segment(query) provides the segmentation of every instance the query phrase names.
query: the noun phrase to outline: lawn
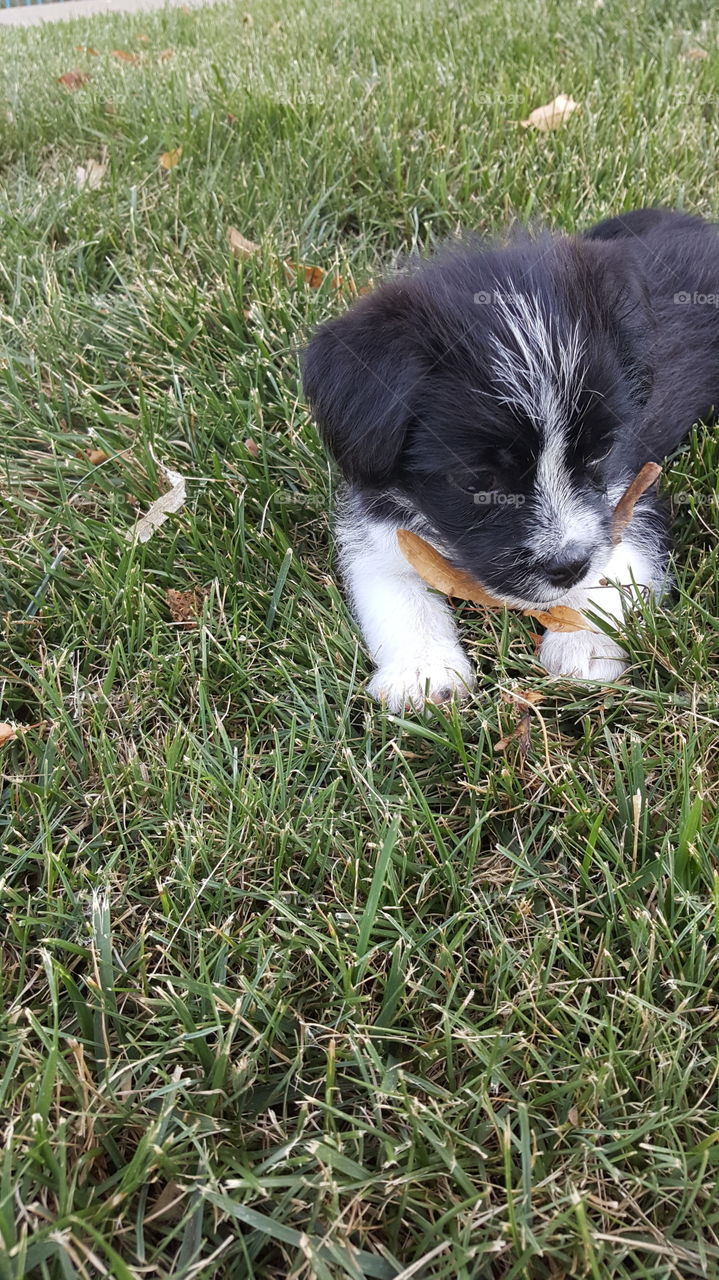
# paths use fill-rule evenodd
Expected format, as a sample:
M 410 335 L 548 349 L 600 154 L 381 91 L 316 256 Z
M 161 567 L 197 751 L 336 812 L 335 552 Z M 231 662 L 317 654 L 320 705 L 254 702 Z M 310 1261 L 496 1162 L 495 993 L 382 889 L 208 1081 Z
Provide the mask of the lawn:
M 0 129 L 0 431 L 0 720 L 18 727 L 1 748 L 0 1277 L 426 1280 L 719 1276 L 719 874 L 718 437 L 700 427 L 660 482 L 675 511 L 677 580 L 672 600 L 626 624 L 634 662 L 625 682 L 601 689 L 549 681 L 535 660 L 529 619 L 458 610 L 481 680 L 468 708 L 392 717 L 365 696 L 368 662 L 333 575 L 329 510 L 335 481 L 302 401 L 298 357 L 305 335 L 397 260 L 464 227 L 502 233 L 516 217 L 573 229 L 618 209 L 655 201 L 717 215 L 719 19 L 700 0 L 441 2 L 246 0 L 238 6 L 81 21 L 30 31 L 5 31 Z M 186 501 L 145 544 L 126 535 L 166 486 L 166 466 L 185 477 Z M 561 90 L 582 104 L 562 130 L 543 136 L 518 123 Z M 226 240 L 232 226 L 261 248 L 237 261 Z M 92 159 L 105 167 L 95 188 L 75 174 Z M 89 76 L 73 89 L 57 81 L 70 71 Z M 283 262 L 322 267 L 311 279 Z M 517 693 L 542 695 L 526 714 Z

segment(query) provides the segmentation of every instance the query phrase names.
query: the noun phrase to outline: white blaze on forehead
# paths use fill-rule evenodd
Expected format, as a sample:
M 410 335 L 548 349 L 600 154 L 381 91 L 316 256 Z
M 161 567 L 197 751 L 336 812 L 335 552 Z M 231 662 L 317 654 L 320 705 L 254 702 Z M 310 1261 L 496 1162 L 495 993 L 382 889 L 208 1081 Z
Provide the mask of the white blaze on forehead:
M 495 293 L 494 299 L 510 342 L 494 335 L 492 341 L 494 370 L 502 390 L 501 402 L 521 408 L 544 436 L 557 431 L 565 432 L 569 416 L 576 403 L 582 384 L 586 366 L 584 360 L 585 345 L 580 338 L 578 325 L 572 326 L 566 338 L 562 342 L 551 317 L 545 311 L 539 298 L 525 293 Z
M 563 339 L 537 296 L 518 292 L 494 295 L 495 304 L 500 310 L 506 334 L 504 340 L 494 335 L 492 342 L 494 371 L 502 391 L 501 402 L 521 410 L 537 429 L 541 441 L 535 481 L 535 528 L 529 543 L 538 556 L 553 555 L 569 542 L 592 543 L 596 532 L 596 521 L 573 482 L 566 461 L 567 436 L 571 415 L 576 406 L 586 372 L 585 347 L 575 323 Z

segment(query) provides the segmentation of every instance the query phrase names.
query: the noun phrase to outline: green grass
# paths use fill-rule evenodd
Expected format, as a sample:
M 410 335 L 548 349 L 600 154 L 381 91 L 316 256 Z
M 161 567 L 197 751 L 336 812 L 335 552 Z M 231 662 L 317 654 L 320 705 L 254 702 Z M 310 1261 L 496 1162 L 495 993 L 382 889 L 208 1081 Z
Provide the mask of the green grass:
M 482 678 L 473 704 L 423 719 L 389 717 L 362 693 L 369 667 L 332 575 L 328 516 L 333 480 L 298 389 L 298 349 L 311 326 L 340 307 L 331 276 L 367 283 L 404 251 L 465 227 L 502 231 L 515 216 L 572 229 L 620 208 L 656 200 L 717 215 L 719 23 L 698 0 L 556 4 L 527 0 L 409 5 L 393 0 L 288 6 L 264 0 L 245 8 L 108 18 L 5 34 L 0 111 L 0 413 L 1 433 L 0 719 L 28 727 L 2 749 L 0 1278 L 159 1277 L 476 1280 L 483 1278 L 719 1276 L 718 1044 L 719 440 L 700 429 L 662 481 L 675 503 L 677 588 L 673 602 L 627 624 L 635 660 L 626 683 L 602 690 L 549 682 L 534 660 L 527 620 L 462 612 L 462 627 Z M 156 458 L 187 476 L 187 504 L 144 546 L 125 534 L 162 488 Z M 516 123 L 562 90 L 583 104 L 564 130 L 542 138 Z M 515 690 L 541 691 L 525 760 L 515 739 Z M 172 623 L 165 591 L 205 590 L 197 625 Z M 260 258 L 237 265 L 225 244 L 228 225 L 263 244 Z M 324 266 L 322 288 L 288 282 L 281 258 Z M 100 189 L 77 191 L 74 169 L 93 157 L 109 165 Z M 75 68 L 92 78 L 75 93 L 56 82 Z M 158 156 L 181 145 L 181 163 L 162 174 Z M 139 65 L 111 58 L 117 48 L 139 53 Z

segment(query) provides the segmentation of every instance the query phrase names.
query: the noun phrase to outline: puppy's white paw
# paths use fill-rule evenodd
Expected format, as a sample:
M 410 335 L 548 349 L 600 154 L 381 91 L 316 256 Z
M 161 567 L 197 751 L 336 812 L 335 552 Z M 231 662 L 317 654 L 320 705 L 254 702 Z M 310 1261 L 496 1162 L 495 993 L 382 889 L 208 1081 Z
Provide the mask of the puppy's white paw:
M 624 671 L 628 661 L 627 654 L 615 640 L 602 632 L 580 631 L 565 633 L 547 631 L 542 640 L 539 655 L 540 661 L 550 674 L 602 682 L 616 680 Z
M 453 651 L 441 650 L 426 653 L 422 656 L 389 663 L 377 669 L 368 685 L 368 691 L 372 697 L 381 702 L 392 712 L 400 712 L 408 706 L 418 710 L 423 708 L 428 701 L 437 704 L 445 703 L 454 698 L 461 703 L 470 696 L 475 685 L 475 675 L 469 660 L 461 649 Z

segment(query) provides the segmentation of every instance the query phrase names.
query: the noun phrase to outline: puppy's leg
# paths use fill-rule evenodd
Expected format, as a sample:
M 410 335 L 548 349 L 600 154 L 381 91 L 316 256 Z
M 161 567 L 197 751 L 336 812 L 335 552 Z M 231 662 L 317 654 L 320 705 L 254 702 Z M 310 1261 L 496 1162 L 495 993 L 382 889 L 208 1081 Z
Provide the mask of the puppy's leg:
M 438 704 L 456 696 L 460 701 L 468 696 L 475 683 L 473 669 L 459 642 L 454 620 L 445 600 L 431 592 L 402 555 L 397 544 L 395 525 L 388 521 L 377 520 L 354 506 L 340 517 L 337 529 L 342 569 L 349 600 L 377 669 L 369 684 L 369 693 L 396 713 L 409 704 L 419 709 L 427 699 Z
M 631 608 L 639 595 L 650 592 L 659 596 L 667 587 L 666 554 L 659 530 L 640 526 L 612 550 L 606 565 L 595 586 L 573 588 L 559 603 L 598 617 L 621 622 L 626 609 Z M 546 632 L 541 643 L 540 661 L 552 675 L 602 681 L 616 680 L 623 672 L 629 657 L 616 640 L 603 632 L 594 630 L 568 633 Z

